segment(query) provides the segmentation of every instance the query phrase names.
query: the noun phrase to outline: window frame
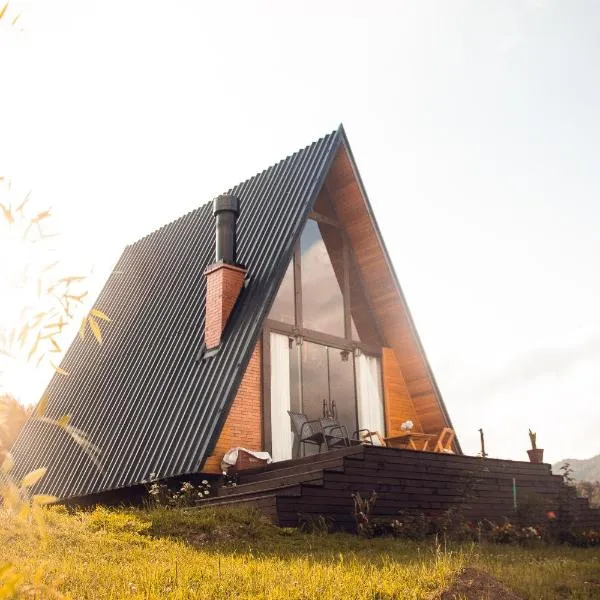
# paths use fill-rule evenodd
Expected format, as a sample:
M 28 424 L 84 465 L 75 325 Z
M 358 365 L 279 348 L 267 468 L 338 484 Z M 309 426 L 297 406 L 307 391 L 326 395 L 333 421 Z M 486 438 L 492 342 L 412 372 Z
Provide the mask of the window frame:
M 263 443 L 265 451 L 271 452 L 271 372 L 271 359 L 270 336 L 271 332 L 287 335 L 294 343 L 311 342 L 351 352 L 355 355 L 359 352 L 378 357 L 380 361 L 381 375 L 383 383 L 383 369 L 382 350 L 384 339 L 377 322 L 373 316 L 375 333 L 380 345 L 374 346 L 352 338 L 350 295 L 350 261 L 356 261 L 348 235 L 338 220 L 312 210 L 307 218 L 335 227 L 339 229 L 343 240 L 343 283 L 342 290 L 344 317 L 344 337 L 304 328 L 302 309 L 302 277 L 300 239 L 295 245 L 291 260 L 293 264 L 293 279 L 295 310 L 295 325 L 271 319 L 267 317 L 263 325 L 262 340 L 263 367 L 262 371 L 263 405 Z M 365 293 L 362 279 L 358 273 L 360 285 L 371 313 L 373 314 L 369 300 Z M 386 419 L 386 408 L 385 397 L 382 396 L 384 415 Z M 357 401 L 355 380 L 355 403 Z

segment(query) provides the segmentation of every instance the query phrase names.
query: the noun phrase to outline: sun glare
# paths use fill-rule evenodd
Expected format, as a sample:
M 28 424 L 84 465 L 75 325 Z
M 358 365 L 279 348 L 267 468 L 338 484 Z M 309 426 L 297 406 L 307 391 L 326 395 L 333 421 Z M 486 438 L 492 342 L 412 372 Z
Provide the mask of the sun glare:
M 62 340 L 65 328 L 73 318 L 85 295 L 77 289 L 84 278 L 67 275 L 56 244 L 56 236 L 52 229 L 51 210 L 37 210 L 33 207 L 28 194 L 22 195 L 13 191 L 10 180 L 0 179 L 0 196 L 0 392 L 12 394 L 28 403 L 37 401 L 39 395 L 40 375 L 49 366 L 56 369 L 62 352 Z

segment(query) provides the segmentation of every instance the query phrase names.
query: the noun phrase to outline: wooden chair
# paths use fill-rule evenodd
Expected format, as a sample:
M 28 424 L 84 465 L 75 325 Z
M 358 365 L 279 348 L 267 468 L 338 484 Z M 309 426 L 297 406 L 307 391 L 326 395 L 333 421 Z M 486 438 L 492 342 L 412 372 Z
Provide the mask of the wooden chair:
M 373 431 L 366 429 L 362 429 L 357 432 L 359 439 L 361 442 L 369 445 L 385 447 L 386 443 L 381 435 L 379 431 Z
M 455 433 L 452 428 L 444 427 L 439 434 L 437 439 L 435 442 L 433 450 L 435 452 L 440 452 L 453 453 L 452 445 L 455 435 Z

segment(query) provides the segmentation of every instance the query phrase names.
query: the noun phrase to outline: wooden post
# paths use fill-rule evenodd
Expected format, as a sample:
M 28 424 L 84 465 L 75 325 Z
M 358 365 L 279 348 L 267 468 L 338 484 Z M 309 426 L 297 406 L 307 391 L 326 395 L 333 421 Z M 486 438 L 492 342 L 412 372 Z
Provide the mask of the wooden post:
M 485 446 L 483 429 L 481 428 L 479 429 L 480 435 L 481 450 L 480 454 L 482 458 L 483 458 L 487 457 L 487 453 L 485 451 Z

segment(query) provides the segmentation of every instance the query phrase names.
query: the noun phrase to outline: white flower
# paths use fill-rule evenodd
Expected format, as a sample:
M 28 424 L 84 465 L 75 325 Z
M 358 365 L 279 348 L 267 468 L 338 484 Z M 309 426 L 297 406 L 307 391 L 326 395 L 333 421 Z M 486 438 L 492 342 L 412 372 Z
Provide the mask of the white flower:
M 204 485 L 208 485 L 208 481 L 206 480 L 202 480 L 201 484 L 202 483 Z
M 407 420 L 401 424 L 401 430 L 406 431 L 410 431 L 413 427 L 413 423 L 411 420 Z

